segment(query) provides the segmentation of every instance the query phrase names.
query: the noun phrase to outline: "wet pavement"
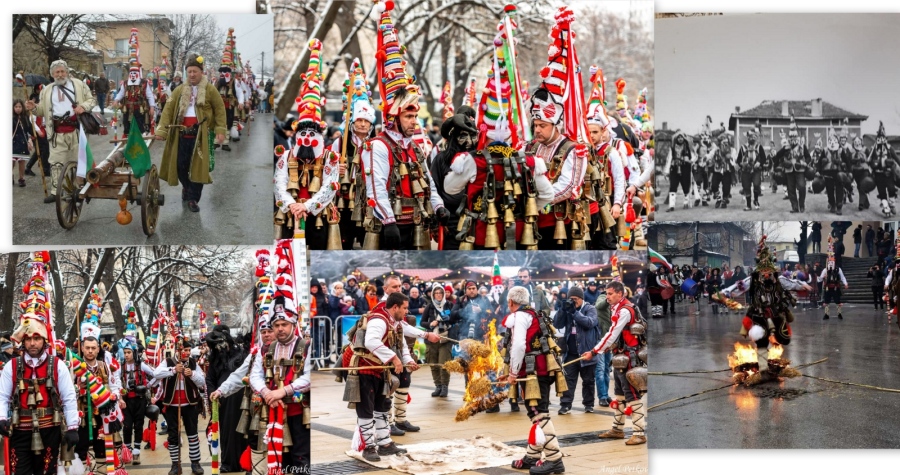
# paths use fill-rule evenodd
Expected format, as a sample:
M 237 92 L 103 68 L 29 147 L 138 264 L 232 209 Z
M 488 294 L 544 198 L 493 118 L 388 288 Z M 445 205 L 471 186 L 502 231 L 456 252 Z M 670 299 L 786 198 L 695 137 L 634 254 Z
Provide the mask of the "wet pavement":
M 648 440 L 652 448 L 900 448 L 900 411 L 900 394 L 799 377 L 777 382 L 768 382 L 749 388 L 741 386 L 723 389 L 671 403 L 652 410 L 648 418 Z M 829 320 L 823 320 L 823 309 L 795 310 L 792 341 L 786 348 L 784 357 L 790 359 L 795 366 L 828 357 L 826 362 L 799 370 L 808 375 L 900 390 L 900 328 L 895 319 L 889 324 L 883 310 L 875 310 L 869 305 L 844 305 L 843 320 L 837 320 L 834 305 Z M 739 335 L 742 313 L 721 313 L 715 316 L 704 300 L 700 315 L 695 314 L 698 305 L 677 304 L 677 316 L 650 320 L 650 337 L 654 357 L 650 365 L 650 372 L 716 370 L 728 368 L 726 356 L 732 352 L 736 341 L 748 342 Z M 651 406 L 671 399 L 730 384 L 729 372 L 670 376 L 650 375 L 648 396 Z
M 524 412 L 511 413 L 509 404 L 501 402 L 499 413 L 478 413 L 465 422 L 454 422 L 456 411 L 463 405 L 464 384 L 462 375 L 451 374 L 449 398 L 429 397 L 434 388 L 430 371 L 426 368 L 413 373 L 407 414 L 409 422 L 421 427 L 421 431 L 391 438 L 400 446 L 449 439 L 468 439 L 478 434 L 519 448 L 522 456 L 531 424 Z M 613 412 L 607 407 L 596 406 L 593 414 L 584 412 L 583 407 L 576 404 L 569 415 L 558 416 L 559 400 L 551 390 L 550 413 L 559 438 L 567 474 L 628 473 L 648 473 L 648 445 L 626 446 L 623 440 L 597 438 L 596 434 L 611 427 Z M 311 418 L 312 425 L 311 442 L 313 449 L 311 473 L 322 474 L 369 473 L 373 475 L 397 475 L 403 472 L 388 469 L 383 470 L 349 457 L 345 452 L 349 449 L 352 435 L 356 425 L 356 414 L 343 400 L 344 384 L 336 383 L 331 372 L 313 372 L 312 379 L 314 399 Z M 524 470 L 515 470 L 506 465 L 464 472 L 475 475 L 520 475 L 528 472 Z M 631 435 L 631 419 L 626 417 L 625 429 L 627 436 Z M 576 403 L 580 401 L 581 381 L 576 390 Z
M 239 142 L 231 144 L 231 152 L 216 150 L 212 184 L 204 186 L 199 213 L 191 212 L 181 200 L 181 186 L 171 186 L 160 180 L 160 191 L 165 197 L 165 203 L 160 209 L 155 235 L 147 237 L 142 230 L 140 204 L 129 204 L 127 208 L 132 214 L 132 223 L 122 226 L 115 221 L 120 207 L 115 199 L 94 199 L 83 205 L 80 218 L 74 228 L 66 230 L 58 223 L 55 204 L 44 204 L 39 167 L 35 166 L 32 170 L 39 176 L 26 178 L 26 187 L 13 186 L 13 245 L 88 245 L 92 246 L 131 245 L 271 245 L 273 237 L 272 212 L 272 182 L 273 176 L 271 114 L 255 114 L 255 119 L 243 133 Z M 108 142 L 113 138 L 111 128 L 108 136 L 90 136 L 90 144 L 96 164 L 106 158 L 114 147 Z M 155 143 L 150 148 L 152 162 L 159 168 L 165 143 Z M 107 111 L 106 120 L 112 116 Z

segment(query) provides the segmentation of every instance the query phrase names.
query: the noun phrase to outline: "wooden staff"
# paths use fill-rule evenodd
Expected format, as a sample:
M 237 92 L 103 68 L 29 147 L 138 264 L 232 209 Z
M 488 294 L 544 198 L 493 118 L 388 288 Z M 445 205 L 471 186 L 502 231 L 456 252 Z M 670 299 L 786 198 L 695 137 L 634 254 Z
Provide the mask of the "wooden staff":
M 211 400 L 211 446 L 210 450 L 211 454 L 211 471 L 212 475 L 219 475 L 220 471 L 219 462 L 220 440 L 219 433 L 219 413 L 218 400 Z
M 524 382 L 531 381 L 537 379 L 533 376 L 528 376 L 528 377 L 516 380 L 517 384 L 519 382 Z M 491 382 L 491 385 L 507 385 L 510 383 L 507 381 L 498 381 L 494 382 Z M 508 377 L 508 375 L 506 375 L 501 378 L 497 378 L 500 379 L 504 379 Z
M 392 365 L 383 365 L 379 366 L 366 366 L 360 367 L 338 368 L 320 368 L 314 371 L 324 372 L 337 371 L 353 371 L 357 370 L 378 369 L 392 369 L 395 367 Z M 442 366 L 442 364 L 436 363 L 425 363 L 418 365 L 419 367 Z

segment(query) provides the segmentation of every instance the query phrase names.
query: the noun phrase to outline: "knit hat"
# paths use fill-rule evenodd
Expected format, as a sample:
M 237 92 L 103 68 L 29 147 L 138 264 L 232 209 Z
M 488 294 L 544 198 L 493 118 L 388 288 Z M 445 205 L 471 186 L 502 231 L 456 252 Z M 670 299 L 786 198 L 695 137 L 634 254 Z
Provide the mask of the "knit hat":
M 234 34 L 234 28 L 229 28 L 228 30 L 219 71 L 223 73 L 231 73 L 235 65 L 234 61 L 235 59 L 234 54 L 235 42 L 233 32 Z
M 310 51 L 310 57 L 307 71 L 299 77 L 302 82 L 299 94 L 295 100 L 298 117 L 294 125 L 296 130 L 307 128 L 313 128 L 322 133 L 327 126 L 323 119 L 323 114 L 325 103 L 321 87 L 323 79 L 320 69 L 320 52 L 323 44 L 318 39 L 312 38 L 308 44 Z
M 49 342 L 48 349 L 52 347 L 53 340 L 52 321 L 50 317 L 51 301 L 48 295 L 50 290 L 45 286 L 46 278 L 45 266 L 50 262 L 49 252 L 45 251 L 33 252 L 32 274 L 28 283 L 23 287 L 23 291 L 26 295 L 25 299 L 19 305 L 23 312 L 19 317 L 19 324 L 10 337 L 12 341 L 21 344 L 27 336 L 39 335 Z
M 406 48 L 400 45 L 396 30 L 390 15 L 394 7 L 394 2 L 390 0 L 383 1 L 379 0 L 373 9 L 380 17 L 378 24 L 377 37 L 376 68 L 383 120 L 386 129 L 393 129 L 395 117 L 405 110 L 418 111 L 420 94 L 418 86 L 414 85 L 416 78 L 408 73 L 406 69 L 407 63 L 403 58 Z
M 99 321 L 102 311 L 102 300 L 96 286 L 91 291 L 89 299 L 83 318 L 80 329 L 80 339 L 83 340 L 88 337 L 93 337 L 99 339 L 101 330 Z
M 584 293 L 582 288 L 575 286 L 568 288 L 568 296 L 571 297 L 577 297 L 583 300 L 584 298 Z
M 619 78 L 615 83 L 617 95 L 616 96 L 616 112 L 627 111 L 627 97 L 625 94 L 625 90 L 627 83 L 623 78 Z

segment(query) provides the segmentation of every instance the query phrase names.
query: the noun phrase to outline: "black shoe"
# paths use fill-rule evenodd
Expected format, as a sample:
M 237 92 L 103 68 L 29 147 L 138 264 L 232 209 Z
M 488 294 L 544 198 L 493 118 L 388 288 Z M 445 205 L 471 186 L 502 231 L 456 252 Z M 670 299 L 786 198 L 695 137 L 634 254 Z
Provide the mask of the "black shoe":
M 571 408 L 566 406 L 562 406 L 558 412 L 559 415 L 566 415 L 570 413 L 571 412 Z
M 831 319 L 830 318 L 830 316 L 826 313 L 823 318 L 823 320 Z
M 386 456 L 398 454 L 406 454 L 408 450 L 398 447 L 393 441 L 389 444 L 384 446 L 378 446 L 377 450 L 378 456 Z
M 229 145 L 227 144 L 223 144 L 222 146 L 222 150 L 225 151 L 231 151 L 231 149 Z
M 56 201 L 56 196 L 51 194 L 44 198 L 43 202 L 46 203 L 55 203 Z
M 193 462 L 192 460 L 191 465 L 191 471 L 193 475 L 203 475 L 204 471 L 200 463 L 201 462 Z
M 838 315 L 838 319 L 843 320 L 842 312 L 841 314 L 839 311 Z
M 145 450 L 151 450 L 151 446 L 149 442 L 147 442 L 144 447 Z
M 381 458 L 378 453 L 378 449 L 374 446 L 367 446 L 362 453 L 362 457 L 366 460 L 372 462 L 377 462 L 381 460 Z
M 842 211 L 840 207 L 839 207 L 835 210 L 835 214 L 839 216 L 842 215 Z
M 805 207 L 803 207 L 801 206 L 799 210 L 800 213 L 805 213 Z
M 499 413 L 500 411 L 499 405 L 496 405 L 486 410 L 485 409 L 485 413 Z
M 26 169 L 24 173 L 27 176 L 31 176 L 33 177 L 37 175 L 30 169 Z
M 520 408 L 518 403 L 514 403 L 510 402 L 511 412 L 520 412 Z
M 447 385 L 443 385 L 441 388 L 441 393 L 440 391 L 439 397 L 445 398 L 448 397 L 449 390 L 449 386 Z
M 603 407 L 609 407 L 609 403 L 610 403 L 609 399 L 605 398 L 601 398 L 599 402 L 599 405 Z
M 530 469 L 540 462 L 540 459 L 536 458 L 531 458 L 526 455 L 521 459 L 519 459 L 512 461 L 511 466 L 512 468 L 522 470 L 526 469 Z
M 177 475 L 179 474 L 181 470 L 180 463 L 173 462 L 171 468 L 168 473 L 168 475 Z
M 395 425 L 393 423 L 390 427 L 390 435 L 393 436 L 401 436 L 405 435 L 406 431 L 402 430 Z
M 717 201 L 715 205 L 715 209 L 716 207 L 717 209 L 721 207 L 722 205 L 723 204 L 719 201 Z
M 560 459 L 553 461 L 544 460 L 539 462 L 529 470 L 529 475 L 536 475 L 559 474 L 565 473 L 565 468 L 561 457 Z
M 188 207 L 190 211 L 195 212 L 195 213 L 200 211 L 200 209 L 196 201 L 192 200 L 188 201 Z
M 584 410 L 586 414 L 587 413 L 594 413 L 594 409 L 593 406 L 585 406 Z
M 410 421 L 405 421 L 401 422 L 395 423 L 395 426 L 402 430 L 406 432 L 416 432 L 420 431 L 420 427 L 415 426 L 410 423 L 408 422 Z
M 440 396 L 441 392 L 443 387 L 441 385 L 437 385 L 435 389 L 431 394 L 431 397 L 436 397 Z

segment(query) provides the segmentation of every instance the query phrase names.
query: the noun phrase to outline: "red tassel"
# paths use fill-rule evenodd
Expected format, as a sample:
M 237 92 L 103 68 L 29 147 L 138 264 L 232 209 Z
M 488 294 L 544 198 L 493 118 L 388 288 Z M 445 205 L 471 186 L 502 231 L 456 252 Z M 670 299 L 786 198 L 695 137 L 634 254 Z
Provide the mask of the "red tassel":
M 113 475 L 129 475 L 125 468 L 119 468 L 115 470 Z
M 248 472 L 252 470 L 252 462 L 250 449 L 249 445 L 242 454 L 240 458 L 240 465 L 243 471 Z
M 123 445 L 120 450 L 121 450 L 121 464 L 130 464 L 133 460 L 133 455 L 131 451 L 128 447 Z
M 169 448 L 169 444 L 167 439 L 166 441 L 164 441 L 163 445 L 165 449 L 168 449 Z
M 610 402 L 609 407 L 614 410 L 618 408 L 619 404 L 618 400 L 613 400 L 611 401 Z
M 409 394 L 407 394 L 407 404 L 411 403 L 411 395 Z
M 630 199 L 626 204 L 625 222 L 630 224 L 635 221 L 636 217 L 632 202 Z
M 628 416 L 632 415 L 633 411 L 633 408 L 629 406 L 623 411 L 625 415 L 629 415 Z
M 529 445 L 538 446 L 543 446 L 546 442 L 546 438 L 541 428 L 539 422 L 534 422 L 529 432 L 528 441 Z
M 743 319 L 742 324 L 745 329 L 748 330 L 752 327 L 753 323 L 751 318 L 747 316 L 746 315 Z

